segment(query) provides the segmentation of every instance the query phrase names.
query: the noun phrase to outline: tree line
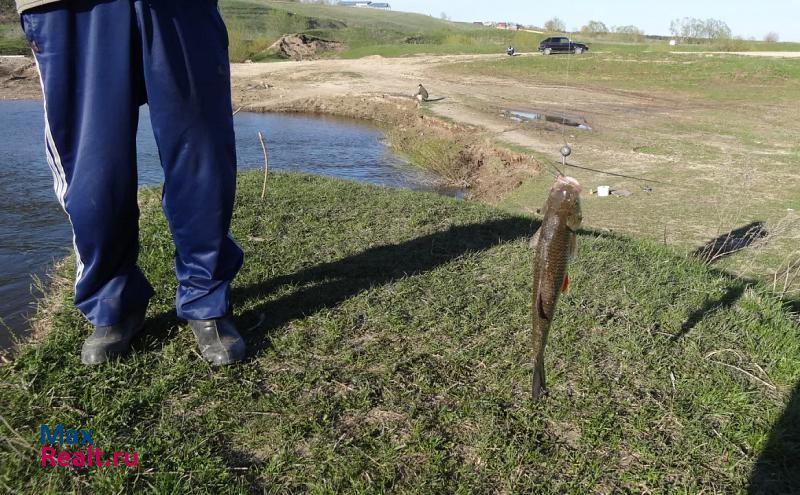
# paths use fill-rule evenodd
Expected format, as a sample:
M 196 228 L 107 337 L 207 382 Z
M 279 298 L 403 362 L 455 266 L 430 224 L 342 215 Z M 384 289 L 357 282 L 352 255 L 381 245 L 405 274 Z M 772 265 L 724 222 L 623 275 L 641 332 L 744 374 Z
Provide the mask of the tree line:
M 670 33 L 678 40 L 690 43 L 732 39 L 732 34 L 730 27 L 723 21 L 711 18 L 705 20 L 689 17 L 673 19 L 670 24 Z M 580 33 L 586 35 L 620 34 L 632 39 L 639 40 L 645 36 L 644 31 L 633 25 L 608 27 L 603 21 L 591 20 L 580 28 Z M 550 32 L 566 32 L 566 23 L 557 16 L 545 23 L 544 28 Z M 768 32 L 763 39 L 768 42 L 776 42 L 780 39 L 776 32 Z
M 644 31 L 633 25 L 617 26 L 607 27 L 605 23 L 593 20 L 588 22 L 585 26 L 581 27 L 580 32 L 585 35 L 614 34 L 620 35 L 632 41 L 640 41 L 645 35 Z M 566 25 L 564 21 L 557 17 L 546 22 L 544 26 L 545 30 L 552 32 L 566 32 Z

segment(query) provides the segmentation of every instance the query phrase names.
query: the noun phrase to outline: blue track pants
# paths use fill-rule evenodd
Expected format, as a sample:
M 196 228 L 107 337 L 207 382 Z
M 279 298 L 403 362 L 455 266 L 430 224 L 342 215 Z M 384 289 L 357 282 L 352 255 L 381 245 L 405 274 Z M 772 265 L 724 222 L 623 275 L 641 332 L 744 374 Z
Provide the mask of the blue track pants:
M 38 64 L 45 100 L 45 135 L 47 160 L 54 176 L 55 191 L 72 224 L 77 262 L 75 305 L 95 325 L 112 325 L 147 304 L 154 291 L 137 265 L 138 239 L 137 177 L 135 139 L 140 105 L 147 102 L 165 176 L 163 206 L 176 246 L 176 272 L 179 283 L 176 300 L 178 316 L 185 319 L 208 319 L 224 316 L 229 310 L 230 283 L 242 265 L 244 255 L 229 233 L 235 193 L 236 167 L 226 30 L 214 0 L 71 0 L 23 13 L 22 24 Z

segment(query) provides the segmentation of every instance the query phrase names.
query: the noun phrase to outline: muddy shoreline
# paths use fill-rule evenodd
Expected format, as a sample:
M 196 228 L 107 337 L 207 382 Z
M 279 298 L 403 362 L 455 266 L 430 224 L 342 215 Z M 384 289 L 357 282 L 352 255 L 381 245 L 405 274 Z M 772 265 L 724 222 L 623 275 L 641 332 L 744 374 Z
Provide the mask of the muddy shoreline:
M 30 57 L 12 56 L 0 56 L 0 99 L 5 100 L 41 99 L 41 88 L 38 74 L 34 60 Z

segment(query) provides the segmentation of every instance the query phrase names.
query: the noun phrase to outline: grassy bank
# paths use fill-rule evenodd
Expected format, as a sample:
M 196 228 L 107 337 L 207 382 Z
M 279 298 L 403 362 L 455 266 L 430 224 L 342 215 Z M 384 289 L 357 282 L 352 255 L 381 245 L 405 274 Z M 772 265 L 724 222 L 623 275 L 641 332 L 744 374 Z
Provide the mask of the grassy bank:
M 234 287 L 235 313 L 252 351 L 248 363 L 212 372 L 198 357 L 187 329 L 174 317 L 172 247 L 156 189 L 142 192 L 142 267 L 158 292 L 148 314 L 148 334 L 137 340 L 132 358 L 95 369 L 80 366 L 77 351 L 88 329 L 71 305 L 70 262 L 63 266 L 39 314 L 39 328 L 49 330 L 39 345 L 24 347 L 15 361 L 0 368 L 0 437 L 0 485 L 4 491 L 113 493 L 125 491 L 236 493 L 251 492 L 538 492 L 542 493 L 709 492 L 795 493 L 800 486 L 800 390 L 800 334 L 796 321 L 769 295 L 656 244 L 584 232 L 572 271 L 572 288 L 560 303 L 547 358 L 552 394 L 534 407 L 527 402 L 531 254 L 526 242 L 537 222 L 478 204 L 306 176 L 272 174 L 266 202 L 260 202 L 261 175 L 242 174 L 232 230 L 247 253 L 247 262 Z M 95 429 L 95 445 L 103 450 L 138 451 L 140 466 L 134 469 L 40 469 L 36 450 L 39 424 Z
M 19 26 L 18 22 L 9 20 L 0 24 L 0 55 L 30 55 L 30 48 Z
M 420 53 L 500 53 L 511 42 L 530 45 L 539 40 L 531 33 L 515 33 L 463 23 L 450 22 L 419 14 L 280 1 L 256 0 L 222 0 L 220 6 L 229 29 L 231 57 L 233 61 L 269 59 L 273 57 L 266 49 L 282 35 L 290 33 L 305 33 L 331 40 L 343 42 L 346 47 L 342 53 L 330 55 L 348 58 L 356 58 L 369 55 L 398 56 Z
M 347 48 L 336 57 L 355 58 L 368 55 L 399 56 L 420 53 L 490 53 L 501 52 L 512 42 L 519 46 L 532 46 L 539 41 L 533 33 L 515 33 L 463 23 L 450 22 L 424 15 L 409 13 L 270 0 L 221 0 L 219 4 L 229 30 L 231 60 L 235 62 L 270 59 L 275 56 L 266 49 L 284 34 L 305 33 L 345 43 Z M 0 18 L 0 55 L 28 54 L 29 50 L 21 31 L 16 14 L 10 13 L 4 18 Z

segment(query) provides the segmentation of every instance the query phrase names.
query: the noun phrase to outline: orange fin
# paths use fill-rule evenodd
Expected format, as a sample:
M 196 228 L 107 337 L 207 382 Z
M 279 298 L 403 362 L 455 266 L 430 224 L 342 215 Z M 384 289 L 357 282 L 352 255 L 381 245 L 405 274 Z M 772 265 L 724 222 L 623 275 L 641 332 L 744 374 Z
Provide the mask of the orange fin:
M 568 290 L 569 284 L 569 276 L 565 274 L 564 280 L 563 283 L 561 290 L 562 293 L 564 293 Z

